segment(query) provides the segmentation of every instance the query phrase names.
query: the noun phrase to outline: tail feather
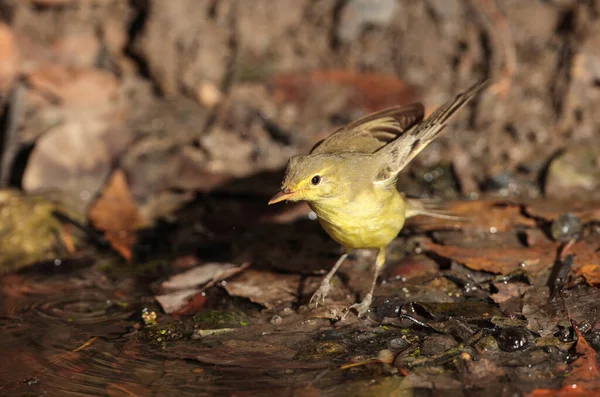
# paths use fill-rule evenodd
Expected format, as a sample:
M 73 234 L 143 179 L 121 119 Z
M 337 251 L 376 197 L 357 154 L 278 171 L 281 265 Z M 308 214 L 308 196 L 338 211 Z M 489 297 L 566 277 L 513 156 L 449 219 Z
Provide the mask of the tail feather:
M 442 219 L 458 221 L 468 221 L 468 218 L 453 215 L 453 212 L 448 210 L 438 202 L 433 200 L 424 199 L 406 198 L 405 200 L 406 204 L 405 209 L 405 218 L 409 218 L 421 215 Z

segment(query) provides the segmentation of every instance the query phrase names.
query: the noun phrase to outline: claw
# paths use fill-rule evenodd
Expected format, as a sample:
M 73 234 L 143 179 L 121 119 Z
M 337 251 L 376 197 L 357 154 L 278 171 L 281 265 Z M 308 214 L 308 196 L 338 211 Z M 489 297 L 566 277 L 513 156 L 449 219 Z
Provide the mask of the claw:
M 353 309 L 357 310 L 357 315 L 359 319 L 365 316 L 368 312 L 372 302 L 372 294 L 367 294 L 363 300 L 359 303 L 354 304 L 349 307 L 347 312 L 348 312 Z
M 314 305 L 315 309 L 318 305 L 320 300 L 323 304 L 324 304 L 326 296 L 327 296 L 332 285 L 328 282 L 323 281 L 320 285 L 319 289 L 313 294 L 309 302 L 309 306 L 313 304 L 313 300 L 314 301 Z

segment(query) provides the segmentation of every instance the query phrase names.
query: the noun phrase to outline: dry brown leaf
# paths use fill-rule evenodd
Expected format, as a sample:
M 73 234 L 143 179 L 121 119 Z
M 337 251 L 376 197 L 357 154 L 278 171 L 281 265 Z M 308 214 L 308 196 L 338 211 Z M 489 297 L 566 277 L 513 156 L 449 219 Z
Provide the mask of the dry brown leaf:
M 416 90 L 409 84 L 392 76 L 386 76 L 375 73 L 362 73 L 350 70 L 338 69 L 330 69 L 326 70 L 315 70 L 306 74 L 290 74 L 277 77 L 274 81 L 274 96 L 277 100 L 297 102 L 306 101 L 312 87 L 320 87 L 324 84 L 331 84 L 352 89 L 352 94 L 349 99 L 349 106 L 362 108 L 368 111 L 373 111 L 392 106 L 406 104 L 414 101 L 416 96 Z
M 503 303 L 515 298 L 521 297 L 529 288 L 529 286 L 522 283 L 499 283 L 494 283 L 494 287 L 499 291 L 489 296 L 494 302 L 499 303 Z
M 454 216 L 465 219 L 456 220 L 427 217 L 419 217 L 412 221 L 419 229 L 425 231 L 447 229 L 478 230 L 488 231 L 493 233 L 506 231 L 512 229 L 517 225 L 530 227 L 535 226 L 535 220 L 527 217 L 521 211 L 521 207 L 519 204 L 486 200 L 479 201 L 459 201 L 451 202 L 445 205 L 444 209 L 448 211 Z
M 21 56 L 17 41 L 14 34 L 8 25 L 0 22 L 0 97 L 6 97 L 17 77 L 19 73 L 21 62 Z
M 561 215 L 569 212 L 576 216 L 583 224 L 595 220 L 600 220 L 600 205 L 596 202 L 568 200 L 570 201 L 541 200 L 525 205 L 525 211 L 529 216 L 543 219 L 547 221 L 551 221 Z
M 101 195 L 98 199 L 91 207 L 88 213 L 88 217 L 93 226 L 97 229 L 104 232 L 105 237 L 116 251 L 124 257 L 127 261 L 131 261 L 131 247 L 136 238 L 135 230 L 142 220 L 137 208 L 130 193 L 126 179 L 125 173 L 120 169 L 116 169 L 112 174 Z
M 598 265 L 585 265 L 580 268 L 576 270 L 576 273 L 583 276 L 590 285 L 596 285 L 600 284 L 600 269 Z
M 224 287 L 230 295 L 244 297 L 267 308 L 271 308 L 286 303 L 296 302 L 297 298 L 297 293 L 301 277 L 297 275 L 283 274 L 278 274 L 265 271 L 251 270 L 247 270 L 232 280 L 227 282 Z
M 586 241 L 579 241 L 568 248 L 568 253 L 575 255 L 573 270 L 573 272 L 577 275 L 583 276 L 588 284 L 593 285 L 600 285 L 600 246 Z
M 176 291 L 161 295 L 154 296 L 155 300 L 159 303 L 165 313 L 170 314 L 188 314 L 188 312 L 194 313 L 203 307 L 206 300 L 200 289 L 195 289 L 185 289 Z
M 35 90 L 65 105 L 79 108 L 86 107 L 109 108 L 118 101 L 118 80 L 109 72 L 100 69 L 71 67 L 55 64 L 49 64 L 30 73 L 27 77 L 28 84 Z
M 506 274 L 518 269 L 522 269 L 530 273 L 535 273 L 548 266 L 552 265 L 556 255 L 556 251 L 547 246 L 530 248 L 528 247 L 517 248 L 497 247 L 471 247 L 449 246 L 440 245 L 426 241 L 425 247 L 440 256 L 451 259 L 455 261 L 463 264 L 473 270 L 480 271 L 484 271 L 499 274 Z
M 229 263 L 205 263 L 171 277 L 160 285 L 163 290 L 180 290 L 197 287 L 206 283 L 214 279 L 218 275 L 225 271 L 236 267 L 236 265 Z

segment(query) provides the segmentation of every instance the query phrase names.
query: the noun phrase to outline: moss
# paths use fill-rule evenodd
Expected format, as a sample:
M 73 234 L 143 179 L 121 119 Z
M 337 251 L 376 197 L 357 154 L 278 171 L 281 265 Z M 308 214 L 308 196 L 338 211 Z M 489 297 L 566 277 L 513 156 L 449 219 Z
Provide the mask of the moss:
M 79 215 L 65 206 L 41 196 L 29 196 L 14 190 L 0 190 L 0 251 L 2 255 L 0 259 L 0 274 L 17 270 L 41 261 L 51 261 L 68 254 L 65 243 L 67 227 L 69 232 L 69 237 L 75 247 L 80 246 L 80 235 L 75 228 L 66 226 L 55 214 L 61 213 L 78 222 L 83 222 Z
M 300 359 L 314 359 L 326 357 L 331 356 L 335 356 L 347 353 L 348 350 L 345 344 L 339 342 L 331 341 L 322 341 L 316 343 L 304 346 L 302 350 L 300 350 L 296 357 Z
M 208 329 L 237 328 L 248 325 L 247 317 L 244 313 L 236 311 L 226 311 L 208 310 L 196 314 L 193 318 L 194 323 L 197 328 Z
M 140 331 L 139 338 L 142 341 L 148 343 L 153 346 L 165 348 L 168 343 L 183 339 L 185 337 L 189 334 L 183 325 L 179 323 L 157 324 L 156 323 L 145 327 Z

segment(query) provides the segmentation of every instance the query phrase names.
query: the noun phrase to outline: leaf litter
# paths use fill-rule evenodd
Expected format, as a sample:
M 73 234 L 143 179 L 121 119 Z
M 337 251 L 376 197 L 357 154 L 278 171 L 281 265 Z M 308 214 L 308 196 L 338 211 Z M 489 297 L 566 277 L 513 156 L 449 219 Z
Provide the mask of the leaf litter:
M 90 222 L 129 263 L 102 264 L 109 267 L 127 266 L 137 274 L 125 277 L 99 271 L 96 266 L 73 270 L 59 264 L 64 250 L 43 250 L 53 266 L 43 268 L 48 284 L 25 282 L 38 270 L 21 267 L 21 274 L 2 276 L 4 312 L 0 313 L 1 349 L 11 352 L 10 368 L 24 363 L 26 374 L 47 350 L 60 358 L 60 342 L 91 335 L 96 341 L 80 352 L 86 362 L 52 371 L 40 381 L 16 377 L 29 394 L 43 394 L 58 384 L 64 391 L 86 371 L 84 395 L 222 395 L 403 395 L 408 394 L 483 395 L 493 388 L 504 394 L 597 395 L 598 301 L 598 203 L 558 200 L 574 195 L 597 198 L 597 145 L 580 145 L 582 137 L 594 137 L 597 75 L 595 13 L 586 3 L 564 7 L 553 2 L 534 2 L 498 9 L 489 0 L 451 6 L 431 1 L 426 10 L 410 1 L 382 1 L 365 13 L 365 1 L 325 2 L 317 7 L 280 3 L 273 7 L 229 7 L 225 3 L 153 2 L 151 14 L 145 5 L 99 2 L 97 7 L 81 9 L 69 0 L 36 0 L 33 9 L 16 2 L 8 8 L 19 22 L 1 26 L 0 47 L 11 64 L 0 91 L 1 103 L 21 73 L 29 107 L 22 128 L 28 145 L 36 141 L 23 185 L 25 189 L 56 188 L 79 200 L 79 208 L 87 208 Z M 416 162 L 426 167 L 448 160 L 458 182 L 445 193 L 454 198 L 458 187 L 473 197 L 496 188 L 501 198 L 450 202 L 446 208 L 465 220 L 415 218 L 390 248 L 388 272 L 381 277 L 370 318 L 363 322 L 336 314 L 364 292 L 373 255 L 358 253 L 335 278 L 331 297 L 314 312 L 306 304 L 319 279 L 317 272 L 330 266 L 339 252 L 320 230 L 305 204 L 263 211 L 268 174 L 339 123 L 370 110 L 420 99 L 419 83 L 427 106 L 471 78 L 482 63 L 503 77 L 474 107 L 461 133 L 442 139 Z M 150 243 L 143 241 L 138 225 L 167 216 L 197 193 L 194 216 L 178 216 L 180 242 L 159 227 Z M 574 60 L 566 65 L 540 51 L 530 51 L 531 34 L 543 45 L 558 42 Z M 101 292 L 92 303 L 81 293 L 65 294 L 60 273 L 74 271 L 69 280 Z M 134 301 L 138 302 L 118 324 L 118 337 L 101 335 L 108 317 Z M 44 21 L 64 21 L 65 15 L 80 22 L 81 38 L 45 27 Z M 134 252 L 147 246 L 164 248 L 167 259 L 137 264 Z M 547 194 L 543 201 L 509 200 L 504 195 L 523 188 L 523 193 Z M 183 254 L 193 258 L 196 267 L 165 281 L 164 269 L 174 272 L 193 265 L 172 262 Z M 545 192 L 513 184 L 524 175 L 525 180 L 543 179 Z M 571 24 L 582 40 L 573 50 L 564 33 Z M 34 340 L 37 354 L 28 355 L 16 349 Z M 19 70 L 14 42 L 22 48 L 26 66 Z M 555 77 L 550 90 L 543 83 L 545 70 Z M 181 91 L 196 97 L 182 107 Z M 180 295 L 159 307 L 159 296 Z M 209 47 L 195 43 L 199 28 Z M 59 228 L 50 234 L 69 244 Z M 122 106 L 122 98 L 133 98 L 134 107 Z M 154 86 L 170 99 L 156 98 Z M 115 163 L 122 167 L 105 181 Z M 323 69 L 324 65 L 340 65 L 345 69 Z M 460 23 L 475 15 L 478 23 Z M 530 15 L 548 16 L 531 23 Z M 432 184 L 424 192 L 439 194 Z M 483 125 L 491 132 L 480 139 Z M 404 18 L 392 18 L 399 9 Z

